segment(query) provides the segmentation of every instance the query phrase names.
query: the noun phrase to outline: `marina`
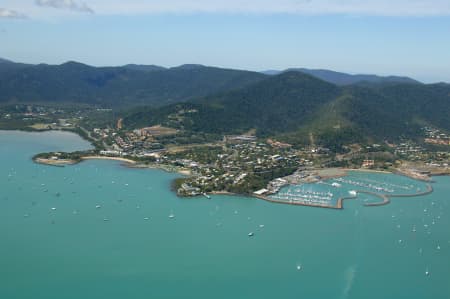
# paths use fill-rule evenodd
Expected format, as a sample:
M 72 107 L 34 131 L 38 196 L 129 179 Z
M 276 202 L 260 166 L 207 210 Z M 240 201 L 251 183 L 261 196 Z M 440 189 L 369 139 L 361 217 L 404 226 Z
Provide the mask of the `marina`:
M 352 171 L 348 177 L 341 177 L 318 181 L 314 183 L 295 185 L 289 185 L 281 187 L 279 191 L 272 195 L 257 197 L 271 202 L 316 207 L 320 207 L 336 209 L 343 209 L 345 200 L 358 199 L 360 195 L 368 195 L 372 198 L 377 198 L 380 200 L 369 202 L 365 202 L 363 206 L 372 207 L 376 207 L 386 205 L 390 203 L 392 198 L 405 198 L 425 196 L 433 192 L 433 188 L 431 184 L 392 174 L 388 174 L 392 179 L 388 181 L 376 179 L 381 176 L 379 173 L 373 173 Z M 343 186 L 356 189 L 351 190 L 346 193 L 340 191 Z M 355 174 L 365 175 L 356 179 Z M 392 183 L 392 181 L 402 181 L 402 184 L 398 183 Z

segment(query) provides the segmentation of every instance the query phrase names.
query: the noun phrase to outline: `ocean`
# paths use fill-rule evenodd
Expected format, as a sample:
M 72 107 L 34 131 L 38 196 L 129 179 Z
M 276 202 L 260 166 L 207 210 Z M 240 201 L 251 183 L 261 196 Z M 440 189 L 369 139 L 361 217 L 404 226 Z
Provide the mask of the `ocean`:
M 390 205 L 366 208 L 365 203 L 376 200 L 365 195 L 356 200 L 345 201 L 343 210 L 336 210 L 276 204 L 239 196 L 217 196 L 182 199 L 170 190 L 170 182 L 179 175 L 154 169 L 130 169 L 116 161 L 92 160 L 65 167 L 37 165 L 30 158 L 37 153 L 47 151 L 69 151 L 89 148 L 89 144 L 75 134 L 60 132 L 31 133 L 0 130 L 0 298 L 4 299 L 167 298 L 398 298 L 450 298 L 450 177 L 436 177 L 432 194 L 420 197 L 392 198 Z M 351 172 L 351 179 L 389 182 L 401 189 L 411 186 L 422 188 L 421 183 L 391 175 Z M 340 192 L 344 194 L 356 187 L 341 182 Z M 307 186 L 308 190 L 323 190 L 323 185 Z

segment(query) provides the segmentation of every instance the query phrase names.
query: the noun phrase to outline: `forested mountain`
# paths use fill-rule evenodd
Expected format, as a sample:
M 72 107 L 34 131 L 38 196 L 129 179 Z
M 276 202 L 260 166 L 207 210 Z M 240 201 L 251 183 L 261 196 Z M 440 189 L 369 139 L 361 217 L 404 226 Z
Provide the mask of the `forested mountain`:
M 123 66 L 123 67 L 131 70 L 145 71 L 149 71 L 149 72 L 153 71 L 157 71 L 168 70 L 165 68 L 160 66 L 154 65 L 149 65 L 131 64 L 128 64 Z
M 276 136 L 280 139 L 294 143 L 316 142 L 320 144 L 336 144 L 369 139 L 373 140 L 394 139 L 400 136 L 416 136 L 425 125 L 450 131 L 450 84 L 422 84 L 407 78 L 403 81 L 401 77 L 389 78 L 389 84 L 345 84 L 342 78 L 339 84 L 333 84 L 296 70 L 270 76 L 252 72 L 217 68 L 191 64 L 167 69 L 152 65 L 128 65 L 121 67 L 94 67 L 71 61 L 61 65 L 34 65 L 20 64 L 0 59 L 0 103 L 81 103 L 96 104 L 105 107 L 137 108 L 125 114 L 124 124 L 129 128 L 160 124 L 197 132 L 220 134 L 242 133 L 254 129 L 259 136 Z M 341 74 L 325 71 L 329 75 Z
M 30 65 L 21 63 L 16 63 L 6 59 L 0 58 L 0 79 L 2 75 L 8 72 L 21 69 L 27 67 L 31 66 Z
M 329 145 L 352 141 L 394 139 L 400 136 L 416 136 L 420 131 L 420 127 L 427 125 L 450 131 L 450 85 L 444 84 L 427 85 L 423 84 L 402 84 L 382 86 L 376 88 L 361 86 L 340 87 L 299 72 L 286 72 L 238 90 L 183 103 L 164 107 L 160 109 L 142 109 L 129 114 L 125 119 L 125 124 L 130 127 L 136 127 L 159 123 L 192 131 L 221 134 L 242 133 L 254 128 L 258 136 L 277 136 L 284 140 L 295 143 L 310 143 L 311 138 L 320 143 Z
M 122 67 L 94 67 L 75 62 L 68 62 L 61 65 L 25 65 L 6 62 L 0 64 L 0 103 L 61 102 L 96 104 L 108 107 L 126 107 L 140 105 L 163 105 L 187 100 L 196 97 L 200 97 L 219 92 L 242 87 L 266 78 L 263 74 L 252 72 L 194 65 L 189 65 L 166 69 L 155 66 L 129 65 Z
M 284 72 L 296 71 L 308 74 L 313 76 L 317 78 L 328 82 L 334 84 L 342 86 L 346 85 L 359 84 L 396 84 L 401 83 L 420 84 L 420 82 L 413 79 L 407 77 L 395 76 L 385 76 L 371 75 L 361 74 L 353 75 L 345 73 L 328 70 L 318 69 L 296 68 L 291 68 L 284 71 L 271 70 L 263 72 L 264 74 L 271 75 L 276 75 L 280 74 Z

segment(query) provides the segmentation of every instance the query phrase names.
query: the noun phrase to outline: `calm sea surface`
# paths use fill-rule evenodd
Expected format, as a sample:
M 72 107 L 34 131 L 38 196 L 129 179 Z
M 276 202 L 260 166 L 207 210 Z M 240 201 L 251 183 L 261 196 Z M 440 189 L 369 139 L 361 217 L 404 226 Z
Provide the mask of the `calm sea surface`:
M 177 176 L 157 170 L 130 169 L 110 161 L 88 161 L 74 166 L 56 167 L 33 164 L 32 154 L 47 151 L 86 149 L 89 145 L 74 134 L 53 132 L 43 133 L 0 132 L 0 299 L 129 298 L 381 298 L 450 298 L 450 177 L 437 177 L 433 194 L 416 198 L 393 198 L 391 204 L 383 207 L 363 207 L 364 203 L 375 199 L 363 195 L 359 200 L 345 202 L 345 210 L 333 210 L 272 204 L 258 200 L 243 197 L 213 196 L 211 200 L 205 198 L 181 199 L 170 191 L 170 181 Z M 384 181 L 399 189 L 424 187 L 418 183 L 401 177 L 356 172 L 351 174 L 351 180 Z M 344 193 L 356 188 L 343 182 L 338 192 Z M 325 184 L 301 187 L 323 192 Z M 248 237 L 248 232 L 254 232 L 254 237 Z

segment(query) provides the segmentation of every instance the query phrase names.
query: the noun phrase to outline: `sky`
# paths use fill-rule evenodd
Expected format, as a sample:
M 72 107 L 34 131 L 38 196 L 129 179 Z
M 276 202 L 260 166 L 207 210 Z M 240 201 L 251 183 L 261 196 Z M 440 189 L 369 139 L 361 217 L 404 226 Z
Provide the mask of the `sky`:
M 366 73 L 384 75 L 406 75 L 427 83 L 444 81 L 450 83 L 450 0 L 158 0 L 0 0 L 0 57 L 19 62 L 59 64 L 71 60 L 97 66 L 123 65 L 128 63 L 153 64 L 169 67 L 189 63 L 258 71 L 273 69 L 280 70 L 292 67 L 321 68 L 352 73 Z

